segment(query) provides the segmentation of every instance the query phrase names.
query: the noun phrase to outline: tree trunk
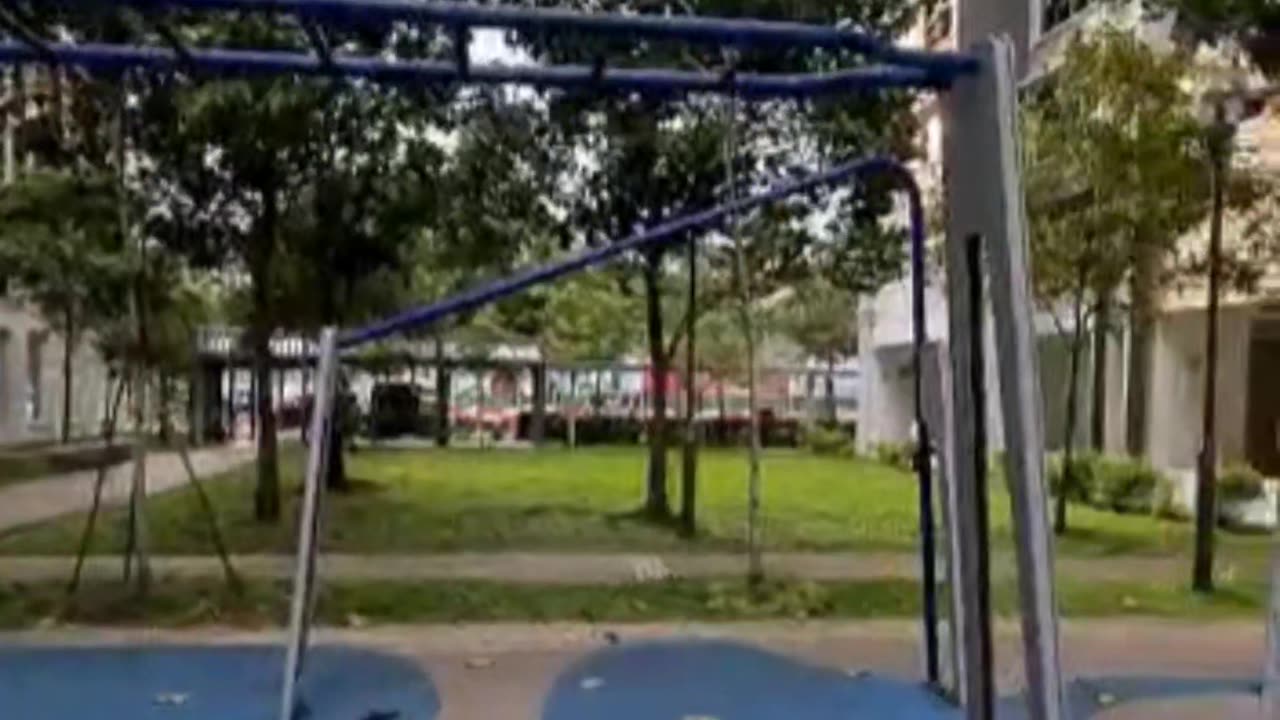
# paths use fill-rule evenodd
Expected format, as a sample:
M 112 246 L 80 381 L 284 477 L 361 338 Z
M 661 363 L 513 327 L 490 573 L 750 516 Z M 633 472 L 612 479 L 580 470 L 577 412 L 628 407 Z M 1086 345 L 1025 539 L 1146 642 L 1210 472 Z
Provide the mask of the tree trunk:
M 535 447 L 543 444 L 546 436 L 546 411 L 547 365 L 541 362 L 532 368 L 532 406 L 530 418 L 529 440 Z
M 685 427 L 682 460 L 680 528 L 684 536 L 691 537 L 696 534 L 696 515 L 698 451 L 696 352 L 697 285 L 697 238 L 691 238 L 688 244 L 688 314 L 685 350 Z
M 1074 300 L 1074 325 L 1069 337 L 1069 371 L 1067 391 L 1066 422 L 1064 433 L 1062 477 L 1056 500 L 1054 528 L 1056 534 L 1063 535 L 1068 531 L 1068 505 L 1070 492 L 1074 485 L 1074 456 L 1076 428 L 1078 417 L 1078 388 L 1083 339 L 1083 297 L 1078 296 Z
M 1098 301 L 1094 312 L 1093 385 L 1092 392 L 1091 445 L 1094 450 L 1101 453 L 1106 451 L 1106 423 L 1107 407 L 1109 322 L 1111 302 L 1110 293 L 1103 293 Z
M 1148 441 L 1148 428 L 1149 386 L 1153 347 L 1154 317 L 1157 287 L 1158 257 L 1144 243 L 1139 251 L 1139 255 L 1132 284 L 1132 304 L 1130 324 L 1130 353 L 1128 369 L 1129 389 L 1126 416 L 1126 448 L 1129 456 L 1140 457 L 1146 453 Z
M 649 423 L 649 459 L 644 510 L 647 515 L 656 519 L 668 519 L 671 513 L 666 484 L 667 477 L 666 468 L 667 454 L 666 379 L 670 368 L 665 348 L 659 279 L 661 256 L 654 254 L 648 256 L 643 273 L 646 299 L 646 313 L 653 395 L 651 417 Z
M 435 340 L 436 401 L 436 417 L 435 440 L 437 447 L 444 448 L 448 447 L 450 440 L 450 422 L 451 374 L 446 362 L 443 337 L 436 335 Z
M 157 414 L 159 421 L 159 432 L 161 443 L 166 446 L 170 443 L 172 434 L 172 419 L 170 415 L 170 407 L 172 400 L 172 386 L 171 381 L 167 374 L 159 371 L 157 384 L 158 388 Z
M 339 388 L 338 395 L 334 400 L 333 410 L 334 414 L 329 443 L 327 447 L 327 463 L 326 488 L 331 491 L 345 492 L 351 489 L 345 470 L 345 444 L 347 437 L 348 414 L 354 410 L 348 406 L 343 391 Z
M 128 533 L 124 572 L 126 582 L 133 582 L 137 597 L 145 597 L 149 592 L 151 576 L 148 527 L 146 522 L 145 503 L 147 495 L 147 482 L 148 398 L 147 377 L 144 369 L 135 368 L 135 382 L 131 384 L 135 395 L 134 415 L 135 435 L 132 454 L 133 470 L 130 493 L 128 519 Z
M 64 316 L 63 350 L 62 367 L 63 390 L 62 405 L 62 419 L 60 431 L 60 439 L 62 444 L 68 444 L 70 440 L 73 409 L 72 405 L 73 389 L 73 361 L 75 349 L 75 344 L 74 340 L 76 331 L 74 315 L 72 309 L 66 309 Z
M 274 191 L 263 192 L 265 202 L 261 228 L 249 251 L 253 301 L 251 327 L 254 374 L 254 402 L 257 420 L 257 484 L 255 494 L 255 518 L 261 522 L 277 522 L 281 516 L 276 425 L 272 406 L 271 361 L 270 338 L 272 330 L 270 315 L 270 298 L 268 289 L 271 281 L 271 261 L 274 250 L 277 208 Z

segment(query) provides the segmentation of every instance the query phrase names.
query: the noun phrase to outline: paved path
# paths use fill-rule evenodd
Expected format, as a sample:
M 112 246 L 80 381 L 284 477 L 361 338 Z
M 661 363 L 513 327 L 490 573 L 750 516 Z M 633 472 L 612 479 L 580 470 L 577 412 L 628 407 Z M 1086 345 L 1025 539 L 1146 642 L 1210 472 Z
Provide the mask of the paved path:
M 86 470 L 7 486 L 0 490 L 0 532 L 75 512 L 84 511 L 90 507 L 97 474 L 96 470 Z M 252 460 L 254 456 L 253 447 L 232 445 L 190 451 L 192 463 L 197 473 L 203 479 L 239 466 Z M 188 479 L 177 452 L 153 452 L 147 456 L 147 495 L 163 493 L 186 484 Z M 104 506 L 118 505 L 127 501 L 133 470 L 133 462 L 127 462 L 109 469 L 103 495 Z
M 417 662 L 431 677 L 444 699 L 440 720 L 536 720 L 552 684 L 586 654 L 605 647 L 614 636 L 624 642 L 669 638 L 710 637 L 739 641 L 778 652 L 801 661 L 848 671 L 868 670 L 900 678 L 919 678 L 918 631 L 914 623 L 898 621 L 821 621 L 718 624 L 653 624 L 637 625 L 531 624 L 392 626 L 359 630 L 318 630 L 316 642 L 354 645 L 400 654 Z M 1259 676 L 1265 636 L 1257 622 L 1193 623 L 1127 618 L 1102 621 L 1066 621 L 1062 627 L 1064 664 L 1069 676 L 1133 674 L 1242 678 Z M 0 634 L 0 643 L 104 645 L 164 643 L 174 644 L 283 643 L 283 631 L 247 632 L 210 628 L 192 631 L 106 630 L 77 628 Z M 1229 698 L 1177 706 L 1117 707 L 1105 720 L 1254 720 L 1259 717 L 1256 700 Z M 1003 694 L 1022 686 L 1016 624 L 1001 621 L 996 627 L 997 685 Z
M 460 553 L 428 555 L 384 555 L 372 556 L 329 554 L 320 556 L 320 575 L 329 581 L 400 581 L 483 580 L 546 584 L 621 584 L 681 578 L 734 577 L 744 572 L 744 557 L 731 554 L 666 554 L 660 555 L 503 553 Z M 769 575 L 819 581 L 857 581 L 919 577 L 918 558 L 908 553 L 802 553 L 765 555 Z M 1103 582 L 1142 581 L 1179 581 L 1185 574 L 1186 562 L 1176 558 L 1125 558 L 1109 559 L 1059 558 L 1058 565 L 1061 575 Z M 0 579 L 34 582 L 61 580 L 67 577 L 74 559 L 67 557 L 0 557 Z M 159 576 L 179 578 L 220 578 L 223 570 L 215 557 L 156 557 L 152 557 L 153 571 Z M 255 555 L 234 557 L 235 567 L 248 577 L 268 579 L 289 579 L 293 573 L 293 557 Z M 92 557 L 85 567 L 86 578 L 115 578 L 122 560 L 110 556 Z M 1011 556 L 997 555 L 992 566 L 997 579 L 1012 578 L 1015 567 Z

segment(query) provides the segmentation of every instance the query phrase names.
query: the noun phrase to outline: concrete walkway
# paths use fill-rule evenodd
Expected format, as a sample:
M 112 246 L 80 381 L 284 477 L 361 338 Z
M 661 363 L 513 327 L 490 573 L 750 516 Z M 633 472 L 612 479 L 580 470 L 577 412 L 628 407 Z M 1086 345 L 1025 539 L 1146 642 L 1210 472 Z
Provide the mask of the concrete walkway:
M 327 581 L 413 581 L 480 580 L 538 584 L 622 584 L 682 578 L 698 579 L 739 576 L 745 571 L 743 556 L 730 554 L 649 554 L 460 553 L 427 555 L 362 555 L 328 554 L 321 556 L 319 572 Z M 804 553 L 767 555 L 765 562 L 770 576 L 819 581 L 858 581 L 919 578 L 918 558 L 910 553 Z M 1107 559 L 1059 558 L 1059 574 L 1099 582 L 1148 581 L 1179 581 L 1186 573 L 1186 561 L 1175 558 L 1125 558 Z M 71 572 L 73 557 L 0 557 L 0 579 L 32 583 L 62 580 Z M 152 557 L 153 571 L 161 577 L 193 579 L 220 578 L 223 571 L 215 556 L 171 557 Z M 283 580 L 293 577 L 293 557 L 255 555 L 234 557 L 234 566 L 248 578 Z M 117 578 L 122 559 L 110 556 L 91 557 L 85 568 L 86 578 Z M 1012 578 L 1015 569 L 1012 557 L 997 554 L 992 569 L 997 580 Z
M 86 470 L 10 485 L 0 490 L 0 533 L 22 526 L 36 523 L 67 514 L 89 510 L 97 475 L 96 470 Z M 189 453 L 196 473 L 204 479 L 250 462 L 255 454 L 254 447 L 232 445 L 193 450 Z M 147 495 L 161 494 L 185 485 L 189 480 L 177 452 L 151 452 L 147 458 Z M 127 501 L 133 472 L 133 462 L 125 462 L 108 470 L 103 495 L 103 507 L 119 505 Z

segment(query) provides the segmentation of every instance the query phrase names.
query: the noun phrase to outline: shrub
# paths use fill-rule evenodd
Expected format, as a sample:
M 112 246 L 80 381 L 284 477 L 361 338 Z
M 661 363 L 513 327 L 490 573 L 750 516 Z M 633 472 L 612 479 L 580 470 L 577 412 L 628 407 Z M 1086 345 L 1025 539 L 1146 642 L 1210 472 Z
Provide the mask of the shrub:
M 1218 479 L 1218 495 L 1221 503 L 1233 503 L 1254 501 L 1264 496 L 1265 490 L 1265 478 L 1257 470 L 1246 464 L 1233 464 L 1221 470 Z
M 815 455 L 852 457 L 855 453 L 853 441 L 843 430 L 817 425 L 809 425 L 804 428 L 803 439 L 804 447 Z
M 875 446 L 873 453 L 877 462 L 909 472 L 914 470 L 916 449 L 915 444 L 911 442 L 904 443 L 880 443 Z
M 1184 521 L 1190 519 L 1186 510 L 1179 506 L 1176 501 L 1176 488 L 1174 482 L 1166 478 L 1157 486 L 1153 495 L 1152 506 L 1152 511 L 1156 518 L 1168 520 L 1177 520 Z
M 1097 507 L 1117 512 L 1150 513 L 1154 510 L 1157 490 L 1167 481 L 1161 473 L 1144 461 L 1127 458 L 1102 458 L 1094 465 L 1090 493 L 1091 502 Z
M 1050 461 L 1048 469 L 1048 482 L 1050 491 L 1055 497 L 1063 495 L 1071 502 L 1089 502 L 1095 490 L 1097 467 L 1101 459 L 1095 453 L 1085 452 L 1073 458 L 1070 464 L 1070 473 L 1066 472 L 1067 465 L 1064 459 L 1059 456 Z

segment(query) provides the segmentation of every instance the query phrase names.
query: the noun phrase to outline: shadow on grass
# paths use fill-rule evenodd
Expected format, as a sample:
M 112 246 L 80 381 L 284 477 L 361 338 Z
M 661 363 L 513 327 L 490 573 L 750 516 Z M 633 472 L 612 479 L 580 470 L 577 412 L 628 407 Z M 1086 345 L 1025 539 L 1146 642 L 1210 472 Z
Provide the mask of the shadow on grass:
M 1149 535 L 1120 532 L 1097 528 L 1070 527 L 1065 533 L 1056 536 L 1056 540 L 1064 550 L 1069 550 L 1071 554 L 1090 557 L 1110 557 L 1124 555 L 1149 556 L 1165 556 L 1173 549 L 1182 545 L 1180 538 L 1172 538 L 1163 543 L 1156 541 Z
M 652 528 L 675 530 L 679 529 L 679 519 L 675 514 L 668 512 L 656 512 L 646 507 L 641 507 L 633 510 L 614 513 L 608 513 L 603 516 L 607 525 L 611 527 L 618 527 L 623 525 L 644 526 Z

